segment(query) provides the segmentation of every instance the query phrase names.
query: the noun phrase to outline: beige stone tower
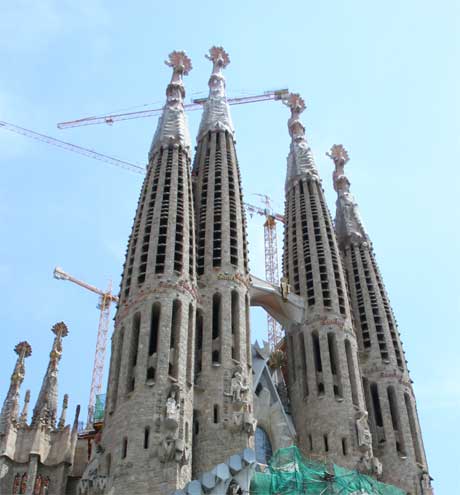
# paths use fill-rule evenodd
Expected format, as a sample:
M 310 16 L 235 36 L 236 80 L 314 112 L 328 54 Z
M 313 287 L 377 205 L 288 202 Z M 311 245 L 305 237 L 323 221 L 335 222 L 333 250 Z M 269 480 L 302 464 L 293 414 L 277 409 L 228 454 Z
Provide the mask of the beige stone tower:
M 221 47 L 212 47 L 208 57 L 213 63 L 213 70 L 209 82 L 210 93 L 206 102 L 199 130 L 197 148 L 193 170 L 197 241 L 197 268 L 199 292 L 199 307 L 197 311 L 195 362 L 195 402 L 193 452 L 193 472 L 198 475 L 223 461 L 230 455 L 241 451 L 252 443 L 255 426 L 252 414 L 251 373 L 251 354 L 249 328 L 248 259 L 243 202 L 240 177 L 235 148 L 234 131 L 225 94 L 225 81 L 221 71 L 230 62 L 227 54 Z
M 305 321 L 299 325 L 291 324 L 287 330 L 287 348 L 289 367 L 289 393 L 299 446 L 306 454 L 330 459 L 345 467 L 353 468 L 360 467 L 366 470 L 378 469 L 372 454 L 371 440 L 367 421 L 359 369 L 356 338 L 352 324 L 344 273 L 329 211 L 326 205 L 324 194 L 311 150 L 305 138 L 305 129 L 299 118 L 306 105 L 299 95 L 291 94 L 286 102 L 292 111 L 288 126 L 292 141 L 287 163 L 284 256 L 284 272 L 294 293 L 303 297 L 305 301 Z
M 336 232 L 346 269 L 361 357 L 360 361 L 366 402 L 373 439 L 374 451 L 383 464 L 383 481 L 400 487 L 414 495 L 427 495 L 432 493 L 414 395 L 396 322 L 376 261 L 371 242 L 361 220 L 357 204 L 350 192 L 350 183 L 344 172 L 344 166 L 348 161 L 348 154 L 342 145 L 334 145 L 328 154 L 334 162 L 335 170 L 333 175 L 334 187 L 338 194 L 336 218 Z
M 115 321 L 104 427 L 100 450 L 103 451 L 98 468 L 99 476 L 105 476 L 107 490 L 114 495 L 132 493 L 137 495 L 166 494 L 182 487 L 191 478 L 191 449 L 193 402 L 193 347 L 196 295 L 194 257 L 195 253 L 192 192 L 190 170 L 190 140 L 183 104 L 185 93 L 182 77 L 191 70 L 191 62 L 184 52 L 172 52 L 167 62 L 174 72 L 166 91 L 167 100 L 149 151 L 149 162 L 129 242 L 121 285 L 120 301 Z

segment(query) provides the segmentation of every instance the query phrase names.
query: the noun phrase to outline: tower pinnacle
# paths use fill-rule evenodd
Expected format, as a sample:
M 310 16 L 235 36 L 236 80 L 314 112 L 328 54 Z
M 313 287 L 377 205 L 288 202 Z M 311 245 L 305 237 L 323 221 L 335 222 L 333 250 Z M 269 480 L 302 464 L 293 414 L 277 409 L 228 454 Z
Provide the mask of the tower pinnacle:
M 205 57 L 209 60 L 213 62 L 213 69 L 208 82 L 209 90 L 209 96 L 204 105 L 204 109 L 197 139 L 199 141 L 205 132 L 216 130 L 221 130 L 229 132 L 233 138 L 234 130 L 227 101 L 225 89 L 226 85 L 222 71 L 231 62 L 228 53 L 221 47 L 213 46 Z
M 291 116 L 288 121 L 288 125 L 289 133 L 292 139 L 291 142 L 290 152 L 288 156 L 287 163 L 286 190 L 289 186 L 292 179 L 303 175 L 307 175 L 315 180 L 320 181 L 312 153 L 305 136 L 305 128 L 300 119 L 300 115 L 306 108 L 305 102 L 301 96 L 297 93 L 290 93 L 286 100 L 282 102 L 291 109 Z
M 172 51 L 164 63 L 173 69 L 171 80 L 167 87 L 166 92 L 167 101 L 164 107 L 163 112 L 159 120 L 157 129 L 154 136 L 149 153 L 149 161 L 153 156 L 162 146 L 167 146 L 171 144 L 181 146 L 189 153 L 190 149 L 190 139 L 186 117 L 183 105 L 183 100 L 185 97 L 185 88 L 183 82 L 183 76 L 188 74 L 192 68 L 191 59 L 182 51 Z
M 368 242 L 368 236 L 365 230 L 361 217 L 358 206 L 353 196 L 350 192 L 350 182 L 346 176 L 344 170 L 344 166 L 349 160 L 349 156 L 342 144 L 332 145 L 331 150 L 325 154 L 333 160 L 335 167 L 333 174 L 333 179 L 334 189 L 338 192 L 336 222 L 336 231 L 339 243 L 342 247 L 347 238 L 357 243 Z
M 62 355 L 62 338 L 68 335 L 68 329 L 64 322 L 59 322 L 54 325 L 51 330 L 55 335 L 52 348 L 50 354 L 50 360 L 42 385 L 33 414 L 32 425 L 36 425 L 40 422 L 50 427 L 54 427 L 55 425 L 57 410 L 58 386 L 58 365 Z
M 11 383 L 0 414 L 0 433 L 5 433 L 8 427 L 13 423 L 17 423 L 19 389 L 24 379 L 25 373 L 25 369 L 24 362 L 25 358 L 30 356 L 32 352 L 31 345 L 25 341 L 17 344 L 14 350 L 18 356 L 11 378 Z

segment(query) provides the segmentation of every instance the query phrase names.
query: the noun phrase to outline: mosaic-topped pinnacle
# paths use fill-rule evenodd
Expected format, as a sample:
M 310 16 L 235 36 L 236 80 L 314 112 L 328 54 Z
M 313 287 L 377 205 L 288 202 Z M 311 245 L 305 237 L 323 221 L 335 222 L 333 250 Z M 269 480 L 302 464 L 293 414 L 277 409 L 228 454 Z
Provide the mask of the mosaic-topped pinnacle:
M 192 68 L 191 60 L 184 51 L 174 51 L 169 54 L 168 58 L 165 62 L 165 64 L 172 68 L 173 72 L 171 80 L 171 83 L 182 83 L 182 76 L 188 74 Z
M 213 62 L 213 75 L 221 74 L 222 69 L 226 67 L 230 63 L 230 59 L 228 53 L 221 47 L 213 46 L 209 51 L 209 56 L 207 53 L 205 56 L 207 59 Z
M 349 156 L 347 151 L 346 150 L 343 145 L 340 144 L 336 145 L 336 144 L 331 147 L 330 151 L 326 153 L 327 156 L 333 160 L 336 166 L 342 166 L 346 164 L 349 160 Z
M 61 337 L 62 338 L 67 336 L 68 334 L 68 329 L 65 323 L 63 322 L 58 322 L 52 327 L 52 331 L 57 337 Z
M 289 132 L 294 141 L 295 140 L 304 139 L 305 135 L 305 128 L 300 119 L 300 114 L 306 109 L 306 105 L 304 99 L 297 93 L 290 93 L 287 98 L 282 100 L 284 104 L 290 108 L 291 112 L 291 116 L 288 121 L 288 126 Z
M 335 165 L 335 169 L 333 173 L 333 183 L 335 191 L 343 190 L 348 191 L 350 185 L 349 181 L 345 175 L 344 168 L 345 164 L 349 161 L 349 156 L 346 150 L 343 145 L 339 144 L 331 147 L 330 151 L 325 154 L 332 159 Z
M 27 341 L 24 341 L 19 343 L 15 346 L 14 351 L 20 356 L 27 357 L 31 356 L 32 352 L 32 349 L 30 345 Z
M 306 109 L 306 105 L 304 99 L 297 93 L 289 93 L 288 97 L 282 100 L 285 105 L 291 109 L 292 116 L 298 116 Z

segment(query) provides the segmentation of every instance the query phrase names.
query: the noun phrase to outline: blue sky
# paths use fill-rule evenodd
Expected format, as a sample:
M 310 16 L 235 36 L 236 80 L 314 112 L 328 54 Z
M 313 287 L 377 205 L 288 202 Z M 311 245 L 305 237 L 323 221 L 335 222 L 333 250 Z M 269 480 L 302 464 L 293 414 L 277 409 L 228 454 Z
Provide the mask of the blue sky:
M 195 67 L 186 79 L 187 98 L 206 95 L 210 64 L 203 56 L 212 44 L 223 44 L 232 59 L 226 73 L 229 96 L 284 87 L 303 94 L 308 107 L 303 117 L 332 212 L 335 208 L 331 161 L 324 155 L 333 143 L 344 143 L 352 158 L 346 169 L 375 249 L 399 324 L 416 392 L 427 454 L 437 495 L 460 492 L 455 454 L 459 445 L 460 376 L 458 316 L 459 302 L 459 148 L 459 3 L 454 0 L 322 1 L 161 2 L 19 0 L 3 4 L 0 22 L 0 118 L 133 162 L 144 164 L 157 119 L 142 119 L 116 124 L 57 131 L 56 122 L 148 104 L 161 107 L 171 71 L 162 63 L 172 49 L 186 49 Z M 142 177 L 0 130 L 0 156 L 2 171 L 0 183 L 0 284 L 3 336 L 0 349 L 1 399 L 5 395 L 15 357 L 12 350 L 17 341 L 27 339 L 33 348 L 23 389 L 31 388 L 34 403 L 46 365 L 52 338 L 49 328 L 57 321 L 66 320 L 70 333 L 65 340 L 60 376 L 60 393 L 70 392 L 72 414 L 76 402 L 86 409 L 98 319 L 97 297 L 71 284 L 52 279 L 55 264 L 91 283 L 104 288 L 110 277 L 118 287 L 124 253 L 141 184 Z M 246 201 L 258 202 L 253 193 L 269 194 L 282 212 L 285 167 L 289 144 L 287 129 L 288 110 L 279 103 L 267 102 L 232 108 Z M 263 276 L 263 219 L 254 217 L 249 223 L 251 269 L 255 275 Z M 266 326 L 264 313 L 253 311 L 253 337 L 263 338 Z M 188 115 L 192 136 L 196 133 L 200 115 L 196 112 Z

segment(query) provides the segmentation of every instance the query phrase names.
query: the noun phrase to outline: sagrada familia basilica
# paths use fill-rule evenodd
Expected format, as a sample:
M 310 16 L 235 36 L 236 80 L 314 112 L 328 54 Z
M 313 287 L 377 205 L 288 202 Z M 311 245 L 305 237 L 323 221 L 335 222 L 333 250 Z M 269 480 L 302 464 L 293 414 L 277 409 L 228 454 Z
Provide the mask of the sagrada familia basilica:
M 291 139 L 285 182 L 285 221 L 282 287 L 278 287 L 250 275 L 241 179 L 223 72 L 230 59 L 222 47 L 212 47 L 208 56 L 213 66 L 194 154 L 184 108 L 184 78 L 192 68 L 185 52 L 172 52 L 167 62 L 173 73 L 166 90 L 166 102 L 149 151 L 149 160 L 127 248 L 113 335 L 103 424 L 91 432 L 78 430 L 78 407 L 72 425 L 66 424 L 67 394 L 58 413 L 58 370 L 68 330 L 62 321 L 51 328 L 54 335 L 48 366 L 34 410 L 29 414 L 29 390 L 20 407 L 19 396 L 32 346 L 22 341 L 14 349 L 18 356 L 0 418 L 0 495 L 151 495 L 327 493 L 433 495 L 416 407 L 416 402 L 398 329 L 375 255 L 344 169 L 350 158 L 342 145 L 334 145 L 328 154 L 334 167 L 333 184 L 337 194 L 335 223 L 330 216 L 318 170 L 300 117 L 306 106 L 299 94 L 289 94 L 284 101 L 290 111 L 288 128 Z M 342 471 L 366 480 L 366 487 L 317 492 L 306 484 L 302 490 L 275 489 L 273 479 L 264 492 L 255 481 L 277 473 L 267 467 L 276 450 L 293 447 L 325 468 L 317 483 L 337 483 Z M 278 354 L 283 356 L 281 368 L 272 368 L 273 354 L 267 346 L 251 345 L 249 318 L 251 305 L 262 307 L 286 329 Z

